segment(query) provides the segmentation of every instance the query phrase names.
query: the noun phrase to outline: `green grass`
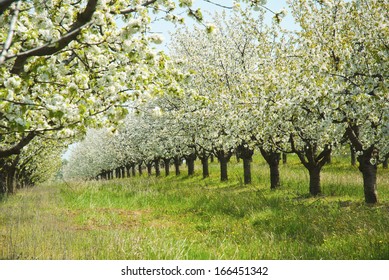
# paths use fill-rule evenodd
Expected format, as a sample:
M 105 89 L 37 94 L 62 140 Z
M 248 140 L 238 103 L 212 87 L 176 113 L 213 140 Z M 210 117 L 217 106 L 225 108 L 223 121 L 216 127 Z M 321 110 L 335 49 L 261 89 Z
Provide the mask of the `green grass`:
M 270 190 L 268 169 L 264 161 L 256 157 L 253 164 L 253 185 L 243 186 L 241 164 L 232 159 L 229 168 L 229 182 L 219 183 L 218 163 L 210 164 L 211 178 L 201 179 L 201 170 L 198 163 L 195 176 L 139 177 L 102 182 L 82 182 L 46 184 L 21 191 L 0 201 L 0 259 L 389 259 L 389 170 L 379 170 L 379 204 L 375 206 L 364 205 L 362 178 L 357 168 L 349 166 L 347 159 L 335 158 L 332 164 L 325 167 L 322 173 L 323 195 L 315 198 L 308 196 L 308 174 L 294 157 L 289 157 L 287 166 L 281 166 L 282 187 L 274 192 Z

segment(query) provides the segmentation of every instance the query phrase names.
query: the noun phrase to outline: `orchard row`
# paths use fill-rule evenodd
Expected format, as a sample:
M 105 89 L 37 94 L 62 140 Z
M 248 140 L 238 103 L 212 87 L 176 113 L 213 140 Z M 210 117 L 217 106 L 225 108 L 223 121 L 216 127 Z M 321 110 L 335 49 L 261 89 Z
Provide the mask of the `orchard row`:
M 250 184 L 249 163 L 255 149 L 259 150 L 269 165 L 271 173 L 271 187 L 276 188 L 279 183 L 278 166 L 281 152 L 295 153 L 309 173 L 309 192 L 313 195 L 321 194 L 320 173 L 333 151 L 350 144 L 356 155 L 364 184 L 365 202 L 377 203 L 377 165 L 389 157 L 389 68 L 388 15 L 381 12 L 388 9 L 386 1 L 340 1 L 293 1 L 290 8 L 301 29 L 294 31 L 286 31 L 278 24 L 282 14 L 276 14 L 271 24 L 266 23 L 264 10 L 255 12 L 237 8 L 231 15 L 219 14 L 214 16 L 212 32 L 205 32 L 201 28 L 181 29 L 174 34 L 170 49 L 176 77 L 180 77 L 179 90 L 165 93 L 163 88 L 153 88 L 152 94 L 130 104 L 131 112 L 112 137 L 106 130 L 90 132 L 76 154 L 85 160 L 78 161 L 72 157 L 68 167 L 80 175 L 93 177 L 115 168 L 142 161 L 146 164 L 157 163 L 162 159 L 185 158 L 189 164 L 196 156 L 205 163 L 212 153 L 220 162 L 222 180 L 227 179 L 227 163 L 233 152 L 242 158 L 245 168 L 245 182 Z M 165 89 L 171 85 L 171 81 L 166 81 Z M 91 157 L 85 157 L 89 149 Z
M 221 179 L 227 179 L 227 163 L 233 152 L 242 158 L 247 170 L 254 150 L 259 150 L 269 164 L 273 188 L 278 186 L 278 166 L 280 153 L 295 153 L 308 172 L 310 177 L 309 192 L 315 196 L 321 192 L 320 173 L 333 151 L 350 144 L 356 155 L 364 184 L 365 202 L 377 203 L 377 165 L 389 157 L 389 47 L 388 14 L 383 12 L 389 9 L 387 1 L 290 0 L 289 9 L 298 26 L 298 30 L 286 30 L 279 24 L 286 12 L 273 12 L 273 22 L 266 22 L 268 9 L 251 10 L 234 5 L 233 12 L 215 15 L 211 24 L 203 23 L 207 28 L 180 29 L 176 32 L 169 47 L 170 57 L 146 51 L 148 41 L 143 38 L 136 42 L 116 41 L 111 37 L 104 38 L 107 53 L 96 53 L 96 42 L 88 41 L 100 33 L 85 33 L 92 53 L 66 55 L 66 61 L 72 61 L 69 56 L 80 59 L 80 74 L 72 68 L 66 69 L 75 81 L 49 102 L 54 109 L 44 118 L 49 122 L 59 120 L 64 132 L 72 133 L 82 122 L 84 126 L 98 124 L 92 117 L 102 112 L 108 113 L 101 120 L 115 120 L 128 113 L 114 131 L 108 129 L 90 130 L 83 142 L 76 146 L 66 168 L 68 177 L 93 178 L 113 169 L 140 162 L 148 164 L 170 159 L 186 157 L 189 164 L 194 157 L 206 160 L 212 153 L 221 163 Z M 70 92 L 72 104 L 77 104 L 72 113 L 56 109 L 66 103 L 63 97 Z M 130 21 L 126 32 L 117 38 L 130 38 L 133 31 L 141 26 L 139 22 Z M 53 83 L 43 81 L 45 85 L 69 84 L 58 76 Z M 9 86 L 21 86 L 18 79 L 7 81 Z M 249 172 L 245 171 L 245 182 L 250 183 Z M 138 96 L 131 102 L 126 96 Z M 90 92 L 98 93 L 83 99 Z M 91 63 L 93 56 L 100 59 Z M 41 112 L 41 107 L 37 107 L 36 113 Z M 80 113 L 86 115 L 79 120 Z M 13 119 L 20 124 L 23 120 Z M 200 13 L 191 13 L 200 17 Z

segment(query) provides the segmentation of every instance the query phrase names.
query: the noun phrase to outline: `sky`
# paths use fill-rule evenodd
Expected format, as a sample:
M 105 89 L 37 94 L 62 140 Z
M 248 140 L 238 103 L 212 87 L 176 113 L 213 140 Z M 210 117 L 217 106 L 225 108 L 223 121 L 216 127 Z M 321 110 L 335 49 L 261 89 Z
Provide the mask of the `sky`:
M 160 20 L 156 20 L 152 25 L 152 32 L 154 32 L 162 35 L 164 39 L 164 43 L 160 46 L 158 48 L 168 52 L 169 39 L 170 37 L 169 33 L 173 32 L 177 28 L 173 23 Z M 295 29 L 296 25 L 289 11 L 285 0 L 267 0 L 266 8 L 270 9 L 274 12 L 280 12 L 284 8 L 288 11 L 287 16 L 283 19 L 281 24 L 284 28 L 291 29 Z M 221 7 L 214 4 L 209 3 L 203 0 L 193 0 L 193 9 L 195 10 L 199 8 L 201 9 L 205 22 L 211 22 L 212 15 L 216 12 L 220 12 L 223 10 L 229 11 L 229 9 L 224 9 Z M 213 3 L 219 4 L 223 6 L 232 7 L 234 0 L 212 0 Z M 188 17 L 185 17 L 185 23 L 190 26 L 197 24 L 194 20 Z M 268 11 L 268 21 L 270 22 L 272 18 L 273 14 Z

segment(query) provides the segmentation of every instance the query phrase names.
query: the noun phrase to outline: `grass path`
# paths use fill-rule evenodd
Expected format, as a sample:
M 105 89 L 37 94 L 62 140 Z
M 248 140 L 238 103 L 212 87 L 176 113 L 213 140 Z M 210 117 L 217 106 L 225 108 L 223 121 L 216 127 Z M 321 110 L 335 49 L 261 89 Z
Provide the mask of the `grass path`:
M 230 182 L 221 184 L 218 180 L 216 163 L 211 166 L 211 178 L 202 181 L 200 175 L 159 178 L 140 177 L 102 182 L 90 182 L 66 184 L 48 184 L 20 191 L 15 195 L 0 201 L 0 259 L 323 259 L 389 259 L 389 186 L 389 173 L 380 173 L 380 204 L 374 207 L 365 206 L 361 194 L 359 174 L 354 169 L 345 167 L 343 163 L 336 163 L 323 172 L 323 197 L 313 198 L 307 196 L 305 171 L 298 165 L 292 162 L 281 170 L 283 187 L 276 191 L 270 191 L 267 185 L 267 170 L 264 164 L 257 164 L 253 170 L 257 175 L 253 186 L 247 187 L 241 185 L 239 164 L 230 164 Z

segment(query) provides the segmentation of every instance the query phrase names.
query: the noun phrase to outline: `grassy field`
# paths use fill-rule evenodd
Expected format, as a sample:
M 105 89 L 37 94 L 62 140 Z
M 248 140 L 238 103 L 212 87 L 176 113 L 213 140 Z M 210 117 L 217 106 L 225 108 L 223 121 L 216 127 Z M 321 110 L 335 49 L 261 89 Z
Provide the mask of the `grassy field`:
M 362 178 L 357 168 L 349 166 L 348 159 L 334 158 L 331 165 L 324 167 L 322 178 L 323 196 L 314 198 L 308 196 L 308 174 L 295 158 L 290 157 L 287 166 L 281 166 L 282 188 L 270 192 L 268 168 L 262 159 L 256 157 L 253 163 L 253 185 L 243 186 L 241 164 L 232 159 L 229 168 L 229 182 L 219 183 L 218 163 L 210 164 L 211 177 L 203 180 L 198 162 L 195 176 L 139 177 L 102 182 L 51 183 L 20 191 L 15 195 L 0 200 L 0 259 L 384 259 L 389 260 L 389 171 L 379 168 L 379 203 L 376 207 L 364 205 Z

